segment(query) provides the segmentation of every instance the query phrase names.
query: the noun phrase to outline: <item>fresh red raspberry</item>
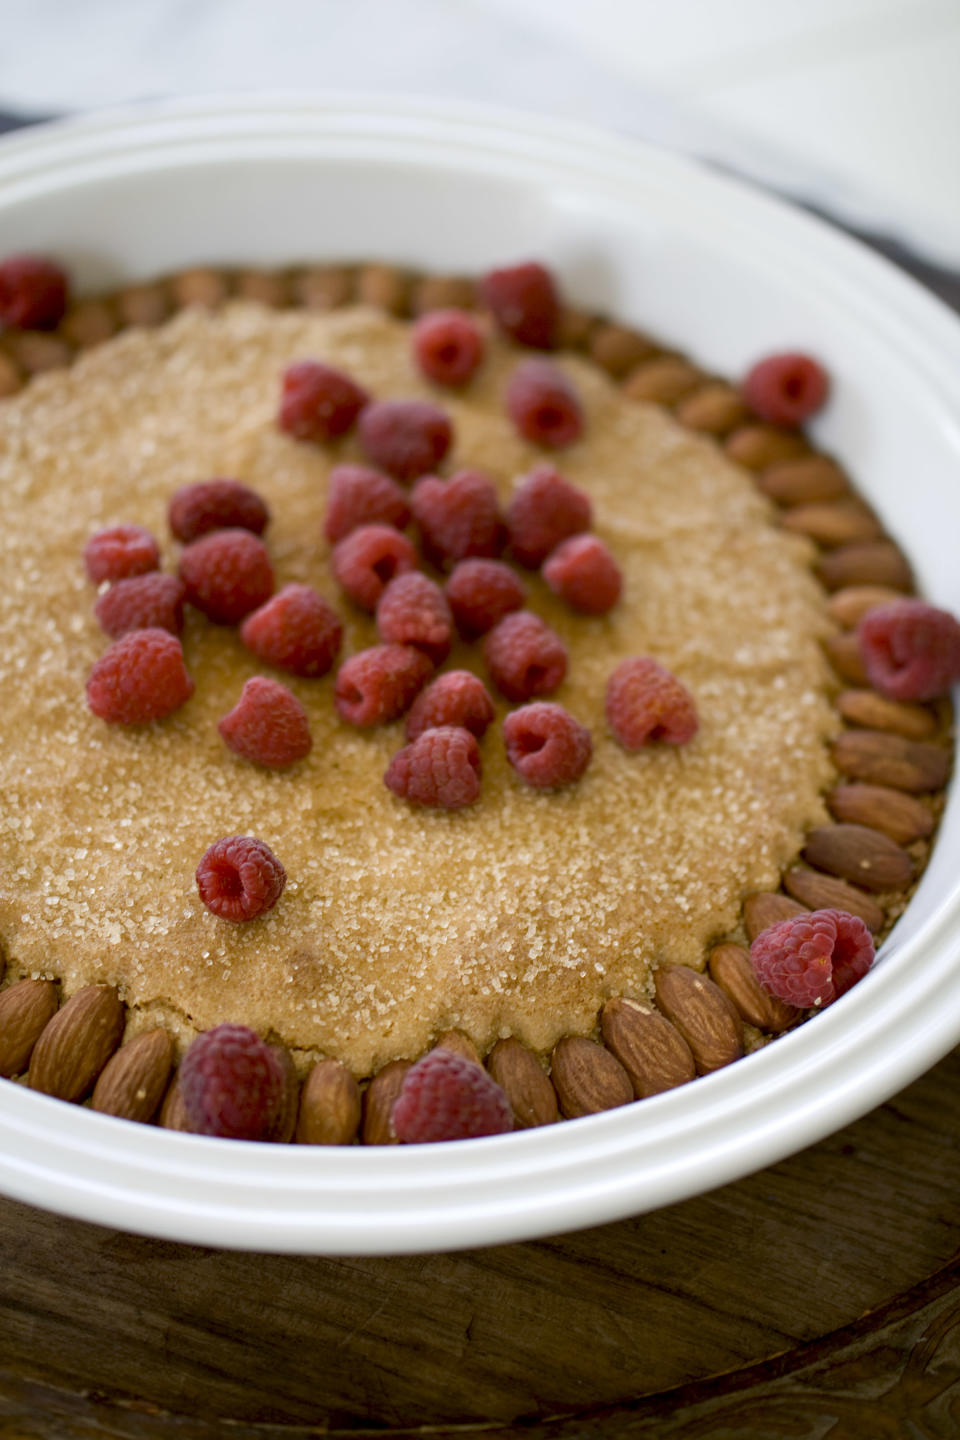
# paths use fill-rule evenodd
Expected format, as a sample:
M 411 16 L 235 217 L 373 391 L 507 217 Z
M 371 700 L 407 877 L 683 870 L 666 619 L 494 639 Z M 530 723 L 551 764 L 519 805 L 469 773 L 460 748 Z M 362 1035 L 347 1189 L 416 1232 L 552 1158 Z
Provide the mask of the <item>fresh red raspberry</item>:
M 871 609 L 858 624 L 857 637 L 870 684 L 886 696 L 897 701 L 927 701 L 944 694 L 960 679 L 960 624 L 952 614 L 915 599 L 904 599 Z
M 447 1141 L 507 1133 L 513 1129 L 513 1113 L 505 1092 L 479 1064 L 452 1050 L 437 1048 L 425 1055 L 407 1071 L 391 1113 L 391 1124 L 397 1139 L 409 1144 Z
M 208 848 L 197 867 L 196 880 L 201 899 L 208 909 L 220 918 L 236 923 L 252 920 L 268 912 L 276 904 L 286 884 L 286 873 L 281 863 L 263 841 L 252 837 L 238 835 L 222 838 Z
M 622 574 L 608 547 L 594 535 L 579 534 L 564 541 L 552 551 L 542 568 L 542 574 L 550 589 L 577 611 L 590 615 L 606 614 L 619 600 L 622 590 Z
M 367 466 L 346 464 L 335 467 L 329 474 L 328 501 L 325 528 L 325 536 L 333 545 L 361 526 L 380 522 L 402 531 L 409 521 L 410 511 L 406 497 L 396 482 L 380 472 Z
M 260 539 L 245 529 L 225 529 L 212 532 L 186 547 L 180 556 L 179 573 L 185 585 L 187 601 L 217 624 L 236 625 L 273 595 L 274 576 L 266 548 Z
M 535 702 L 510 713 L 504 721 L 504 737 L 508 760 L 527 784 L 539 789 L 552 789 L 570 784 L 581 778 L 592 757 L 592 740 L 589 730 L 578 722 L 563 706 L 549 702 Z
M 413 516 L 419 528 L 423 553 L 430 562 L 440 568 L 472 556 L 491 558 L 500 555 L 506 540 L 506 528 L 500 512 L 495 487 L 489 477 L 477 470 L 460 470 L 448 480 L 426 475 L 416 482 L 411 495 Z
M 423 651 L 437 667 L 442 664 L 449 654 L 452 643 L 453 622 L 448 603 L 438 585 L 420 572 L 411 572 L 398 576 L 387 584 L 377 605 L 376 622 L 380 639 L 386 643 L 412 646 Z
M 474 803 L 480 795 L 481 759 L 476 737 L 464 727 L 441 726 L 427 729 L 394 756 L 384 776 L 385 785 L 395 794 L 413 804 L 429 808 L 458 809 Z
M 306 360 L 289 366 L 284 372 L 278 426 L 299 440 L 321 443 L 335 439 L 347 433 L 354 425 L 370 396 L 346 374 L 324 363 Z
M 261 662 L 306 678 L 317 678 L 327 673 L 332 666 L 342 643 L 343 627 L 339 617 L 323 596 L 308 585 L 293 583 L 284 587 L 244 620 L 240 633 L 243 642 Z
M 179 1070 L 180 1093 L 192 1133 L 233 1139 L 267 1140 L 279 1114 L 284 1092 L 284 1072 L 276 1051 L 245 1025 L 222 1024 L 197 1036 L 185 1054 Z
M 507 565 L 495 560 L 474 558 L 462 561 L 455 567 L 445 585 L 445 592 L 458 630 L 465 640 L 473 640 L 491 629 L 507 614 L 524 606 L 526 598 L 525 588 L 514 572 Z
M 176 636 L 182 631 L 185 588 L 178 577 L 155 571 L 117 581 L 97 599 L 94 609 L 96 618 L 104 632 L 113 638 L 117 638 L 131 631 L 150 628 L 163 629 Z
M 520 363 L 514 370 L 508 382 L 505 399 L 508 414 L 521 436 L 532 444 L 553 450 L 569 447 L 579 439 L 583 430 L 583 417 L 579 399 L 571 380 L 551 361 L 531 358 Z
M 538 696 L 552 693 L 564 680 L 567 670 L 567 651 L 561 639 L 539 616 L 527 610 L 511 612 L 487 634 L 484 643 L 484 655 L 495 685 L 507 699 L 513 702 L 526 702 Z
M 829 379 L 823 367 L 812 357 L 797 353 L 785 353 L 770 356 L 756 363 L 747 374 L 742 387 L 743 396 L 750 408 L 762 419 L 772 424 L 787 427 L 799 426 L 824 406 L 829 392 Z
M 287 687 L 272 679 L 256 676 L 245 682 L 239 702 L 218 723 L 219 734 L 230 749 L 245 759 L 271 769 L 286 768 L 304 758 L 311 751 L 312 743 L 306 712 L 300 702 Z
M 12 328 L 50 330 L 58 325 L 66 310 L 68 295 L 68 279 L 62 268 L 44 257 L 28 254 L 12 255 L 0 263 L 0 322 Z
M 177 540 L 187 544 L 213 531 L 223 529 L 243 529 L 260 536 L 269 522 L 269 510 L 255 490 L 234 479 L 215 478 L 185 485 L 176 491 L 170 501 L 168 515 L 171 532 Z
M 142 527 L 135 525 L 120 525 L 97 531 L 87 542 L 84 549 L 84 560 L 88 576 L 92 582 L 99 585 L 105 581 L 113 582 L 154 571 L 159 567 L 159 547 L 153 535 Z
M 696 735 L 699 723 L 694 700 L 684 685 L 664 667 L 650 657 L 629 657 L 619 664 L 609 678 L 606 691 L 606 716 L 615 737 L 627 750 L 636 750 L 655 741 L 680 746 L 687 743 Z
M 589 497 L 568 482 L 552 465 L 539 465 L 522 480 L 512 496 L 507 512 L 511 554 L 520 564 L 531 569 L 539 568 L 555 548 L 565 539 L 589 529 L 592 521 L 592 507 Z
M 452 726 L 466 729 L 479 740 L 495 717 L 494 705 L 485 686 L 478 676 L 466 670 L 454 670 L 441 675 L 421 692 L 408 713 L 405 729 L 407 741 L 413 741 L 427 729 Z
M 415 323 L 412 334 L 413 353 L 417 364 L 425 376 L 437 384 L 454 388 L 462 387 L 469 381 L 483 360 L 486 346 L 483 334 L 475 319 L 462 310 L 446 309 L 428 312 Z
M 343 719 L 357 726 L 366 727 L 393 722 L 405 713 L 433 671 L 432 663 L 422 651 L 409 646 L 382 644 L 357 653 L 343 664 L 336 679 L 334 697 L 336 708 Z
M 803 1008 L 827 1005 L 851 988 L 872 966 L 875 946 L 863 919 L 839 910 L 826 909 L 796 916 L 771 926 L 759 934 L 751 945 L 751 957 L 757 978 L 763 988 L 784 1002 Z
M 403 483 L 408 484 L 437 467 L 450 449 L 453 437 L 451 423 L 443 411 L 429 402 L 413 400 L 382 400 L 372 402 L 363 409 L 359 424 L 360 441 L 367 456 L 372 462 Z
M 530 262 L 489 271 L 480 284 L 481 295 L 503 331 L 519 343 L 537 349 L 550 350 L 555 347 L 560 315 L 560 303 L 556 285 L 550 272 L 542 264 Z
M 143 724 L 166 717 L 186 702 L 194 692 L 194 683 L 186 671 L 180 640 L 163 629 L 149 628 L 130 632 L 113 642 L 92 668 L 86 687 L 88 703 L 93 713 L 109 723 L 132 725 Z
M 417 569 L 417 553 L 408 538 L 388 525 L 372 524 L 358 527 L 337 544 L 332 552 L 331 565 L 335 578 L 346 593 L 362 609 L 373 614 L 387 584 L 396 577 Z

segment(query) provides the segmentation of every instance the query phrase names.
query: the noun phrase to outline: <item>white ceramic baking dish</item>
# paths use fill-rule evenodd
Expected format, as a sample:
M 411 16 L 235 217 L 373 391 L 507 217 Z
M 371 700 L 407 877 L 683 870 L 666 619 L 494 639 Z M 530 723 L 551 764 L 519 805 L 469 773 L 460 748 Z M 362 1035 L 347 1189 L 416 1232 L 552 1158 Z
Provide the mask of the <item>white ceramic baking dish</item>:
M 746 187 L 668 155 L 605 135 L 456 105 L 285 96 L 148 108 L 35 129 L 0 144 L 0 251 L 39 250 L 60 255 L 85 289 L 209 261 L 262 263 L 366 257 L 467 272 L 530 255 L 554 265 L 574 303 L 605 310 L 666 338 L 712 369 L 735 376 L 764 351 L 794 346 L 818 353 L 835 377 L 835 397 L 815 430 L 819 441 L 842 458 L 907 550 L 928 595 L 960 610 L 960 323 L 894 268 L 826 226 Z M 549 1234 L 643 1211 L 712 1188 L 801 1148 L 867 1111 L 930 1066 L 960 1038 L 960 815 L 955 802 L 947 810 L 934 856 L 915 897 L 871 975 L 816 1020 L 729 1069 L 642 1104 L 538 1131 L 461 1144 L 368 1150 L 262 1146 L 209 1140 L 120 1122 L 7 1084 L 0 1086 L 0 1190 L 13 1197 L 106 1225 L 203 1244 L 301 1252 L 378 1253 L 454 1248 Z

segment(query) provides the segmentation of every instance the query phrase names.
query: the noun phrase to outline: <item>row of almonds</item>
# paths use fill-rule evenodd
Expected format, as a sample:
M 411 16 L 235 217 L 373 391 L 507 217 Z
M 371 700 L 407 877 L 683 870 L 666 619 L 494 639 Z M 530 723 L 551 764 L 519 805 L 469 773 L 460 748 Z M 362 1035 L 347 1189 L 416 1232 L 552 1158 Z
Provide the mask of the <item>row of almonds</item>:
M 833 759 L 840 778 L 825 799 L 834 822 L 810 830 L 798 861 L 785 871 L 781 891 L 746 897 L 741 932 L 712 949 L 705 974 L 683 966 L 662 967 L 654 976 L 656 1004 L 616 997 L 603 1006 L 594 1037 L 565 1036 L 546 1064 L 516 1039 L 500 1040 L 484 1062 L 511 1101 L 518 1129 L 590 1114 L 662 1092 L 733 1062 L 751 1044 L 782 1033 L 804 1017 L 757 986 L 746 944 L 770 924 L 809 909 L 838 908 L 857 914 L 879 936 L 898 918 L 927 857 L 950 768 L 951 707 L 895 703 L 868 688 L 854 633 L 866 609 L 914 589 L 908 562 L 836 463 L 813 452 L 805 436 L 756 422 L 735 387 L 702 371 L 637 331 L 569 309 L 564 314 L 563 343 L 586 353 L 633 397 L 668 407 L 684 426 L 714 438 L 729 456 L 752 472 L 760 489 L 777 506 L 783 528 L 806 537 L 817 547 L 816 573 L 829 595 L 827 609 L 837 628 L 824 645 L 840 686 L 834 702 L 847 727 L 833 743 Z M 89 985 L 60 1006 L 56 982 L 27 979 L 0 991 L 0 1076 L 25 1078 L 30 1087 L 114 1115 L 186 1130 L 170 1034 L 158 1027 L 122 1044 L 126 1011 L 114 986 Z M 184 305 L 215 306 L 234 295 L 277 306 L 295 304 L 326 310 L 359 299 L 402 317 L 449 305 L 475 305 L 473 282 L 457 277 L 417 276 L 383 265 L 303 268 L 286 272 L 191 270 L 155 283 L 76 303 L 55 334 L 0 335 L 0 395 L 14 391 L 30 373 L 68 363 L 74 352 L 100 342 L 126 325 L 155 325 Z M 363 1085 L 336 1059 L 321 1060 L 299 1084 L 290 1054 L 278 1046 L 287 1076 L 286 1101 L 272 1139 L 317 1144 L 391 1144 L 390 1112 L 411 1061 L 392 1061 Z M 436 1042 L 482 1060 L 468 1037 L 451 1030 Z

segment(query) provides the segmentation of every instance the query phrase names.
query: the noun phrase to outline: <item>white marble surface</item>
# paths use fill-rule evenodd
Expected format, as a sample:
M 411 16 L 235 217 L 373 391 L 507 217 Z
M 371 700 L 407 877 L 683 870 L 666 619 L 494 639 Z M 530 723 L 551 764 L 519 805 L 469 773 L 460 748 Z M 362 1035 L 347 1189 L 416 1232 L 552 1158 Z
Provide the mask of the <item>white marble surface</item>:
M 0 0 L 5 32 L 0 57 L 0 108 L 46 114 L 155 96 L 268 88 L 344 89 L 455 97 L 539 111 L 597 123 L 708 157 L 820 205 L 852 223 L 887 232 L 932 260 L 960 269 L 960 0 L 744 0 L 453 0 L 78 0 Z

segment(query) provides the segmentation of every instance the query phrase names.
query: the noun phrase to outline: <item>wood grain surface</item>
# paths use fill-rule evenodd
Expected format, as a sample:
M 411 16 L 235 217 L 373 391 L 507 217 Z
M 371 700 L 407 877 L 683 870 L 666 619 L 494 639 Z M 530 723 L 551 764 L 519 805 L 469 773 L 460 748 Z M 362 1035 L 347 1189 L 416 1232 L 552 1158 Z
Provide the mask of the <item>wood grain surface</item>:
M 18 1440 L 213 1440 L 276 1440 L 332 1432 L 493 1430 L 499 1437 L 690 1436 L 698 1440 L 917 1436 L 954 1440 L 960 1433 L 960 1058 L 958 1051 L 892 1101 L 835 1136 L 769 1170 L 666 1210 L 566 1237 L 454 1254 L 382 1259 L 326 1259 L 242 1254 L 138 1238 L 0 1201 L 0 1435 Z

